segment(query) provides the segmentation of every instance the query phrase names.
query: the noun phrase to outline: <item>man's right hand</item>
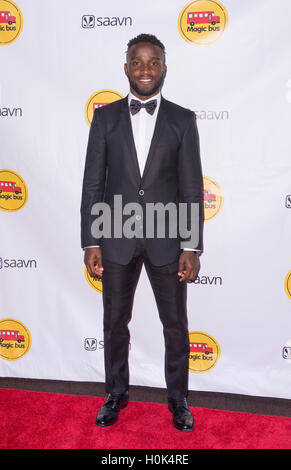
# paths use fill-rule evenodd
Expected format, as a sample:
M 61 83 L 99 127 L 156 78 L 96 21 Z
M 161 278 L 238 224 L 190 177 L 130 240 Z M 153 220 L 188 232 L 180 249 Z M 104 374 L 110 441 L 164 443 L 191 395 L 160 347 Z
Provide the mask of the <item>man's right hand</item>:
M 94 278 L 101 279 L 102 277 L 103 272 L 102 255 L 102 251 L 100 247 L 89 247 L 85 249 L 84 262 L 87 268 L 89 275 Z

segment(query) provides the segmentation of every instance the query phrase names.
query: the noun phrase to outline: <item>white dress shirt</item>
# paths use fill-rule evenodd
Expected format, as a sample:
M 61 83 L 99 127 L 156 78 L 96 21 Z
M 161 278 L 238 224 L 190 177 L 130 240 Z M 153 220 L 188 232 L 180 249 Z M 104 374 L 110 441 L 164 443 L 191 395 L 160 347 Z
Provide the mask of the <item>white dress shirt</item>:
M 145 107 L 141 108 L 139 112 L 133 115 L 130 113 L 132 128 L 138 161 L 141 175 L 143 174 L 144 169 L 150 146 L 153 135 L 160 104 L 161 100 L 161 94 L 160 92 L 153 97 L 140 101 L 136 96 L 129 92 L 128 99 L 128 104 L 129 106 L 132 99 L 142 102 L 144 104 L 155 99 L 157 100 L 157 105 L 153 114 L 148 113 Z
M 131 99 L 137 100 L 146 103 L 154 99 L 157 99 L 157 105 L 153 114 L 148 113 L 144 107 L 140 109 L 140 111 L 133 115 L 130 113 L 132 128 L 139 166 L 141 175 L 143 175 L 143 173 L 151 142 L 153 135 L 160 104 L 161 102 L 161 92 L 159 92 L 155 95 L 145 100 L 140 100 L 130 91 L 128 95 L 128 107 L 130 104 Z M 184 250 L 193 251 L 200 251 L 194 249 L 188 248 L 184 248 Z M 97 247 L 100 245 L 95 245 L 93 246 Z

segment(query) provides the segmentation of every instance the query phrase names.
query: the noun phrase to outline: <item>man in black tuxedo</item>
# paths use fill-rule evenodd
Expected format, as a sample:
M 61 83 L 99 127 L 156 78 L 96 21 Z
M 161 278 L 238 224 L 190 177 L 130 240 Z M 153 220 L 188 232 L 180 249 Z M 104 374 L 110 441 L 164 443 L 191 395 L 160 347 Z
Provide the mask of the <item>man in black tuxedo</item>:
M 129 41 L 124 68 L 130 87 L 130 93 L 124 98 L 95 110 L 90 130 L 84 175 L 81 209 L 81 230 L 82 246 L 85 251 L 84 261 L 90 275 L 102 279 L 103 292 L 105 376 L 107 399 L 97 414 L 96 425 L 109 426 L 117 421 L 120 410 L 128 404 L 129 374 L 128 362 L 129 344 L 129 324 L 135 291 L 143 263 L 151 283 L 163 328 L 165 344 L 165 377 L 168 394 L 168 408 L 173 414 L 173 425 L 181 431 L 191 431 L 194 426 L 194 420 L 187 404 L 189 339 L 186 301 L 188 284 L 198 273 L 200 267 L 199 256 L 203 250 L 203 189 L 198 134 L 194 112 L 167 100 L 160 94 L 167 69 L 165 62 L 165 47 L 154 35 L 142 34 Z M 148 205 L 159 203 L 165 206 L 170 203 L 176 208 L 183 202 L 186 206 L 186 219 L 187 229 L 195 229 L 199 236 L 195 238 L 179 234 L 172 236 L 171 231 L 177 223 L 165 212 L 165 231 L 162 237 L 157 233 L 160 216 L 152 223 L 153 233 L 147 237 L 147 220 L 140 211 Z M 134 221 L 136 231 L 133 236 L 124 233 L 100 235 L 96 227 L 96 203 L 106 203 L 111 211 L 104 223 L 121 221 L 125 228 L 126 221 Z M 121 207 L 136 202 L 137 212 L 129 219 L 132 212 L 120 212 L 114 203 L 116 195 L 122 197 Z M 191 216 L 191 204 L 198 206 L 198 216 L 193 223 Z

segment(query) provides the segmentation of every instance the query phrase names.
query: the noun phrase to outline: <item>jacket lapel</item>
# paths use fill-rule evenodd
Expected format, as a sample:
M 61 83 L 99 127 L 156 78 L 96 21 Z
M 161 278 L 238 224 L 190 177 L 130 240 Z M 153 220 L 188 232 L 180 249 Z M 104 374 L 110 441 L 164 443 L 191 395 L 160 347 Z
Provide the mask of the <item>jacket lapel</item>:
M 143 175 L 141 175 L 138 160 L 134 139 L 131 122 L 130 113 L 128 105 L 128 94 L 123 100 L 122 106 L 121 119 L 121 129 L 124 139 L 128 146 L 129 150 L 129 155 L 132 161 L 133 169 L 139 181 L 145 178 L 153 159 L 154 154 L 165 124 L 166 119 L 165 104 L 165 100 L 162 95 L 160 105 L 150 146 L 149 151 L 144 169 Z
M 128 102 L 128 94 L 123 100 L 121 113 L 120 120 L 122 137 L 122 141 L 124 141 L 128 147 L 129 152 L 128 153 L 132 163 L 133 170 L 138 180 L 141 180 L 141 176 L 138 161 L 137 155 L 132 128 L 129 109 Z
M 144 170 L 142 177 L 142 179 L 144 179 L 146 175 L 153 160 L 153 159 L 157 145 L 160 139 L 163 134 L 163 130 L 165 125 L 166 119 L 166 113 L 164 107 L 164 99 L 161 95 L 161 100 L 159 109 L 152 138 Z

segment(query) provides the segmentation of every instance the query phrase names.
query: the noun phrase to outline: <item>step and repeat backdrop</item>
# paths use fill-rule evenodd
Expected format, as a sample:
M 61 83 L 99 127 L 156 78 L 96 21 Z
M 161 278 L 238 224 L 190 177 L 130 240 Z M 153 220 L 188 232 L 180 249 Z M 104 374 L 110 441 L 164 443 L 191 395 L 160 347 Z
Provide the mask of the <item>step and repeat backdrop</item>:
M 291 220 L 291 109 L 290 0 L 250 0 L 192 0 L 149 0 L 145 6 L 131 0 L 116 1 L 34 0 L 0 1 L 0 376 L 11 377 L 104 382 L 102 281 L 92 281 L 84 268 L 80 239 L 80 200 L 87 140 L 94 109 L 126 96 L 130 87 L 123 69 L 128 40 L 142 33 L 154 34 L 165 44 L 168 70 L 162 93 L 165 98 L 195 111 L 199 128 L 204 181 L 205 227 L 205 252 L 201 258 L 201 269 L 195 282 L 188 285 L 189 342 L 189 389 L 286 398 L 291 398 L 291 267 L 290 244 Z M 165 387 L 163 333 L 150 283 L 143 268 L 137 289 L 130 328 L 130 384 Z

